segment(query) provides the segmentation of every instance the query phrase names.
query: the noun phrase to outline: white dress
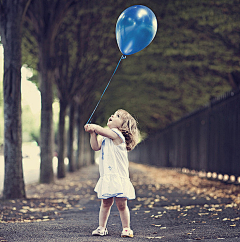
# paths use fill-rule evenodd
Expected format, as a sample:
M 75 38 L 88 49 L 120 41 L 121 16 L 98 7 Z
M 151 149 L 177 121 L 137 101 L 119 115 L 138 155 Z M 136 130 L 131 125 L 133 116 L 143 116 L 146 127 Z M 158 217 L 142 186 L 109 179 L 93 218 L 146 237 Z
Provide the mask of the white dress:
M 116 132 L 123 141 L 120 145 L 115 145 L 110 138 L 104 137 L 103 138 L 99 160 L 99 167 L 100 177 L 98 181 L 94 190 L 96 192 L 99 199 L 106 199 L 112 197 L 124 197 L 128 199 L 135 199 L 135 191 L 133 186 L 129 178 L 129 164 L 126 146 L 125 139 L 123 135 L 117 128 L 113 128 L 112 131 Z

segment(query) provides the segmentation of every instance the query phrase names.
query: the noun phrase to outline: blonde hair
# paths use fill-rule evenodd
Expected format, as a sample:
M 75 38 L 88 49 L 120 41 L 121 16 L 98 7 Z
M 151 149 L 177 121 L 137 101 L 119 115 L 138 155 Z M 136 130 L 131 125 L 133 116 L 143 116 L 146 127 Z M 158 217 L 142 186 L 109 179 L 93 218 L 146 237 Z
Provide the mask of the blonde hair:
M 122 109 L 118 109 L 120 110 L 117 110 L 116 114 L 118 114 L 123 121 L 122 125 L 119 129 L 125 138 L 126 146 L 127 150 L 130 151 L 134 149 L 138 142 L 139 131 L 138 130 L 137 125 L 137 121 L 126 111 Z

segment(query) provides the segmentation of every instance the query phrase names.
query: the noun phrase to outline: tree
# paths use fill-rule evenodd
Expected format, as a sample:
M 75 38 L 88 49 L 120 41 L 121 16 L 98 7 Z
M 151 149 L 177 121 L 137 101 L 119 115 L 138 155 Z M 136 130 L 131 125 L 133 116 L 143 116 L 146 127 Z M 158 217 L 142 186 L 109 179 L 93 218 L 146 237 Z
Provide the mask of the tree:
M 68 135 L 68 139 L 67 154 L 69 162 L 68 169 L 68 171 L 73 172 L 76 170 L 76 166 L 75 161 L 73 156 L 74 154 L 73 150 L 74 134 L 76 116 L 75 114 L 76 108 L 76 104 L 74 100 L 73 99 L 70 105 L 69 112 L 69 122 Z
M 236 87 L 239 83 L 239 45 L 240 37 L 239 32 L 240 20 L 239 16 L 240 10 L 240 4 L 239 0 L 201 1 L 197 0 L 189 1 L 145 1 L 141 3 L 151 8 L 156 15 L 158 22 L 158 31 L 156 36 L 152 43 L 145 49 L 129 57 L 122 62 L 98 110 L 103 112 L 103 116 L 98 118 L 98 123 L 104 123 L 107 117 L 119 107 L 126 108 L 130 112 L 136 115 L 139 121 L 141 130 L 150 133 L 162 128 L 186 114 L 208 103 L 210 98 L 218 96 Z M 111 100 L 111 106 L 107 105 Z
M 55 51 L 56 60 L 55 73 L 55 80 L 58 90 L 58 95 L 60 102 L 60 108 L 58 140 L 58 177 L 60 178 L 65 176 L 65 167 L 64 163 L 65 153 L 65 122 L 66 110 L 70 103 L 74 106 L 73 99 L 75 95 L 89 95 L 90 90 L 93 94 L 97 85 L 101 84 L 101 80 L 95 81 L 96 77 L 99 73 L 99 71 L 103 72 L 111 63 L 105 59 L 101 59 L 103 53 L 99 46 L 105 42 L 108 36 L 106 34 L 104 38 L 99 38 L 106 28 L 103 28 L 104 24 L 104 20 L 109 26 L 105 16 L 105 9 L 102 3 L 94 4 L 94 2 L 83 1 L 76 5 L 75 7 L 67 17 L 62 25 L 56 40 Z M 72 147 L 73 141 L 73 123 L 74 113 L 70 114 L 69 131 L 68 148 L 69 168 L 74 171 L 72 155 L 73 151 Z
M 16 1 L 10 0 L 0 1 L 0 33 L 4 49 L 4 79 L 3 83 L 4 87 L 4 147 L 5 169 L 4 185 L 3 196 L 5 199 L 24 198 L 26 197 L 22 166 L 22 153 L 21 149 L 22 145 L 21 114 L 21 50 L 22 28 L 22 23 L 27 9 L 31 1 L 23 0 Z
M 4 113 L 3 108 L 4 110 L 3 95 L 3 62 L 0 62 L 0 114 L 3 118 L 4 117 Z M 1 146 L 0 150 L 1 154 L 3 152 L 3 148 L 4 132 L 3 134 L 4 130 L 4 119 L 2 119 L 4 118 L 0 119 L 0 148 Z M 3 51 L 2 53 L 3 47 L 1 43 L 0 44 L 0 60 L 3 60 Z
M 69 51 L 70 47 L 69 41 L 65 38 L 64 34 L 62 40 L 58 38 L 55 46 L 56 55 L 55 80 L 58 90 L 58 94 L 60 106 L 59 118 L 58 129 L 58 161 L 57 178 L 64 178 L 66 174 L 64 161 L 65 157 L 65 142 L 66 144 L 65 120 L 67 109 L 74 95 L 75 91 L 75 87 L 71 78 L 70 77 L 70 73 L 72 69 L 70 65 L 70 59 L 71 57 Z
M 53 131 L 52 108 L 53 95 L 54 63 L 55 60 L 54 55 L 54 42 L 60 26 L 68 11 L 74 3 L 74 0 L 46 0 L 42 1 L 33 1 L 29 7 L 26 15 L 29 23 L 31 24 L 32 34 L 35 38 L 38 45 L 39 55 L 39 78 L 42 101 L 41 120 L 41 159 L 40 182 L 45 183 L 49 183 L 53 181 L 53 170 L 52 166 L 53 148 Z
M 162 128 L 186 114 L 207 103 L 210 98 L 220 95 L 232 88 L 236 88 L 239 82 L 239 16 L 239 0 L 202 1 L 198 0 L 189 1 L 185 0 L 144 0 L 140 2 L 153 10 L 158 20 L 158 31 L 156 37 L 148 47 L 136 54 L 129 56 L 121 64 L 115 76 L 93 118 L 99 123 L 104 125 L 110 114 L 120 107 L 126 109 L 137 116 L 141 130 L 150 133 Z M 81 112 L 79 116 L 84 124 L 102 93 L 121 55 L 118 49 L 115 38 L 115 25 L 118 17 L 125 8 L 138 3 L 134 0 L 126 2 L 121 0 L 93 1 L 80 1 L 75 5 L 77 13 L 68 15 L 56 39 L 61 39 L 63 34 L 67 42 L 61 48 L 69 54 L 70 58 L 68 74 L 62 85 L 65 96 L 71 93 L 65 84 L 70 80 L 76 90 L 75 81 L 81 83 L 81 89 L 78 94 L 78 98 Z M 57 66 L 60 59 L 53 57 L 53 66 Z M 61 65 L 66 67 L 66 63 Z

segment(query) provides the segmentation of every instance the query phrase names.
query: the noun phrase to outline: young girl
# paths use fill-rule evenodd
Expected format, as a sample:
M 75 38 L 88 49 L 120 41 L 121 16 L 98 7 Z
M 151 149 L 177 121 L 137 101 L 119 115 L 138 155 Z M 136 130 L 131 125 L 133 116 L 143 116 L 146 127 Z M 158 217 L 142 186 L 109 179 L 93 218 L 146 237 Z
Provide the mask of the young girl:
M 115 201 L 120 214 L 123 230 L 121 234 L 122 237 L 133 237 L 133 232 L 130 228 L 130 213 L 127 204 L 127 199 L 135 199 L 135 190 L 129 178 L 129 173 L 128 168 L 129 164 L 127 155 L 127 151 L 131 150 L 137 145 L 138 139 L 138 132 L 136 120 L 125 110 L 119 109 L 108 120 L 107 125 L 109 128 L 104 128 L 95 124 L 85 124 L 85 131 L 90 133 L 90 143 L 93 150 L 97 151 L 101 149 L 101 153 L 99 161 L 99 165 L 100 177 L 94 190 L 97 194 L 99 199 L 101 199 L 101 205 L 99 215 L 99 227 L 91 233 L 94 235 L 98 235 L 103 236 L 108 234 L 108 231 L 106 227 L 111 207 Z M 104 137 L 100 140 L 96 139 L 98 134 Z

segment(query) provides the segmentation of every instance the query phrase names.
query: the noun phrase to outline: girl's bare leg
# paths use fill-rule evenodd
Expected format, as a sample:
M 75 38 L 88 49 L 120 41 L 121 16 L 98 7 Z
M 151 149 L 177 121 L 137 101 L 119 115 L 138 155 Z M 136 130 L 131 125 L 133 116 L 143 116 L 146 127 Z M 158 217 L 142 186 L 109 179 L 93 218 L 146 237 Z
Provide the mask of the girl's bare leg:
M 103 228 L 106 228 L 108 218 L 110 213 L 111 208 L 112 204 L 113 206 L 114 198 L 109 198 L 107 199 L 102 199 L 101 204 L 99 215 L 99 226 Z
M 115 199 L 117 207 L 119 211 L 122 224 L 122 227 L 125 228 L 130 228 L 130 214 L 129 209 L 127 203 L 127 198 L 118 198 L 116 197 Z

